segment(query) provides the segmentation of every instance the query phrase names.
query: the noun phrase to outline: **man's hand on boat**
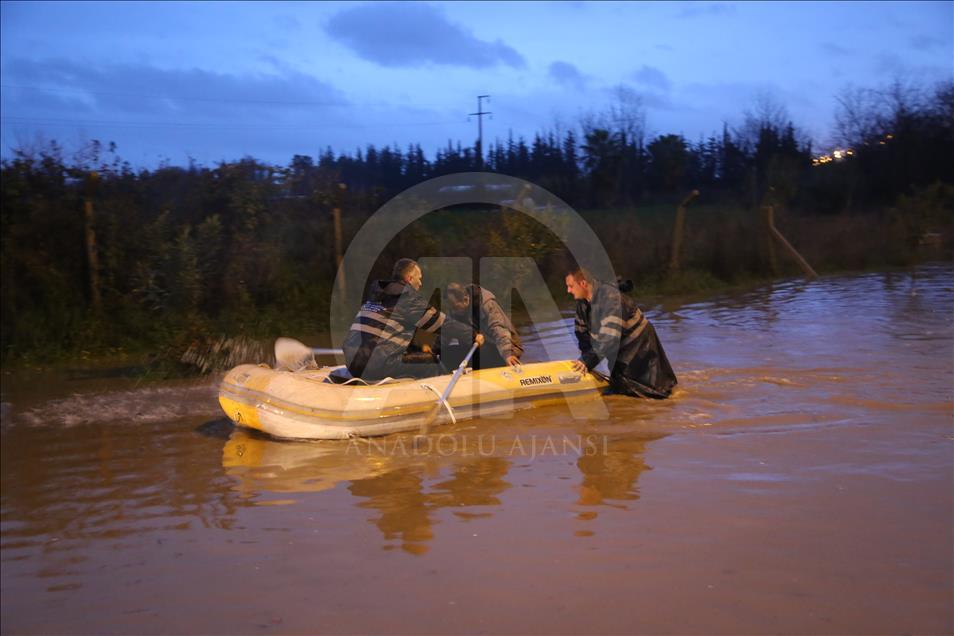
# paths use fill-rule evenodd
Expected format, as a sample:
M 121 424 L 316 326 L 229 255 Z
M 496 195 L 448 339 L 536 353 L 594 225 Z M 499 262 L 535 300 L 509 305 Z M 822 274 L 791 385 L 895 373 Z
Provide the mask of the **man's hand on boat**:
M 518 357 L 513 355 L 509 355 L 505 360 L 507 364 L 512 367 L 516 367 L 520 366 L 520 361 Z M 475 336 L 474 342 L 477 343 L 478 347 L 482 346 L 485 341 L 485 335 L 478 333 Z
M 588 371 L 585 363 L 580 360 L 574 360 L 571 364 L 574 371 L 584 375 Z

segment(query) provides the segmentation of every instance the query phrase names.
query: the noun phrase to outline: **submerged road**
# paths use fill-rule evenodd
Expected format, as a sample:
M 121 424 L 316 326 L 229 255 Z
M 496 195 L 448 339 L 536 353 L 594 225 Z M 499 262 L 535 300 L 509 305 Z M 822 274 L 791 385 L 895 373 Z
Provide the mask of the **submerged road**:
M 553 633 L 762 633 L 851 634 L 952 633 L 954 623 L 954 268 L 946 264 L 908 272 L 829 277 L 811 283 L 791 281 L 703 300 L 647 308 L 681 383 L 673 400 L 657 402 L 610 396 L 592 414 L 556 405 L 439 428 L 422 450 L 400 435 L 372 441 L 301 443 L 270 440 L 236 429 L 219 416 L 214 380 L 139 385 L 130 381 L 86 379 L 44 385 L 4 380 L 0 511 L 3 633 L 211 633 Z M 531 361 L 549 349 L 575 356 L 570 321 L 522 330 Z

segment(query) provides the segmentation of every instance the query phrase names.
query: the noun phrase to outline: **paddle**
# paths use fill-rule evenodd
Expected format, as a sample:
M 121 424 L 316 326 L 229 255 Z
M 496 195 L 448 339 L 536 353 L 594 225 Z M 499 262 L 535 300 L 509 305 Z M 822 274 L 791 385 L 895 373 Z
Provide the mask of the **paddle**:
M 474 344 L 457 368 L 435 407 L 424 421 L 421 427 L 420 435 L 427 435 L 430 426 L 436 419 L 442 405 L 447 403 L 447 399 L 470 361 L 475 352 L 482 342 L 476 339 Z
M 304 366 L 309 360 L 313 360 L 313 355 L 343 355 L 342 349 L 320 348 L 312 348 L 297 340 L 285 337 L 279 337 L 275 343 L 275 357 L 278 364 L 292 370 L 297 370 Z

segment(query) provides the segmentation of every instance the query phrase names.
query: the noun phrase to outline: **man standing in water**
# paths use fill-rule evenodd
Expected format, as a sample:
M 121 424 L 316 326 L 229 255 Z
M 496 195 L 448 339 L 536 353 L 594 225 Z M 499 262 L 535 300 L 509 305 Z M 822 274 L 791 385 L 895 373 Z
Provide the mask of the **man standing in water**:
M 429 377 L 445 372 L 434 355 L 428 351 L 406 355 L 416 330 L 420 329 L 428 333 L 437 334 L 442 328 L 462 342 L 471 342 L 473 332 L 470 326 L 450 318 L 430 305 L 419 291 L 422 285 L 422 272 L 415 260 L 404 258 L 396 262 L 390 280 L 379 280 L 372 283 L 366 300 L 355 318 L 343 346 L 347 367 L 352 376 L 375 382 L 389 376 Z M 485 339 L 478 332 L 472 339 L 480 345 Z
M 581 352 L 580 359 L 573 362 L 574 369 L 581 373 L 593 369 L 602 358 L 607 358 L 611 368 L 610 384 L 613 391 L 627 395 L 663 399 L 670 397 L 677 380 L 653 326 L 629 296 L 621 294 L 618 286 L 596 281 L 582 267 L 569 272 L 565 280 L 567 291 L 576 301 L 575 330 Z

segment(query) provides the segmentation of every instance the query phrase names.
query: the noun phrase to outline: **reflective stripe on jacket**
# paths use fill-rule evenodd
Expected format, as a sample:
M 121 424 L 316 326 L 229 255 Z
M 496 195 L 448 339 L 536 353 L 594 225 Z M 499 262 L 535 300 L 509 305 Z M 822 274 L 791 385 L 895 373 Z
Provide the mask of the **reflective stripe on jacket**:
M 629 364 L 638 349 L 638 339 L 649 323 L 641 311 L 630 296 L 621 294 L 617 286 L 598 282 L 594 286 L 592 301 L 578 300 L 576 304 L 575 331 L 581 352 L 581 359 L 589 369 L 594 368 L 602 358 L 606 358 L 611 368 L 618 362 Z
M 368 297 L 358 312 L 343 345 L 347 366 L 354 377 L 383 377 L 400 365 L 402 357 L 410 344 L 417 328 L 429 333 L 437 333 L 443 327 L 450 327 L 455 335 L 463 341 L 468 338 L 469 328 L 461 323 L 448 318 L 441 312 L 430 306 L 421 294 L 411 286 L 400 280 L 374 281 L 369 289 Z

